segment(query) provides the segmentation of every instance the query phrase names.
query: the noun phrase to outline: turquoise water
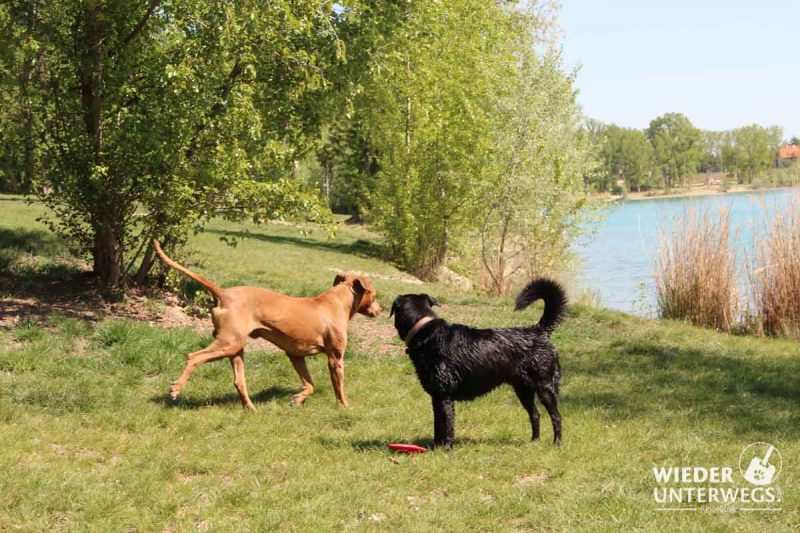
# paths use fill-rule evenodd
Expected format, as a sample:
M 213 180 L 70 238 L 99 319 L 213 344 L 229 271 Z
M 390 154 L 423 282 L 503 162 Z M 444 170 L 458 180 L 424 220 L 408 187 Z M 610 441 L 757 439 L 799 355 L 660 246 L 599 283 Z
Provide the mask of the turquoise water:
M 707 212 L 717 218 L 720 208 L 728 209 L 732 232 L 731 244 L 737 254 L 740 282 L 743 288 L 746 275 L 742 270 L 745 261 L 753 257 L 753 232 L 767 227 L 776 210 L 784 208 L 791 197 L 797 194 L 794 190 L 783 189 L 759 192 L 738 193 L 723 195 L 656 199 L 616 202 L 604 209 L 604 217 L 598 225 L 596 233 L 589 237 L 588 244 L 576 248 L 581 261 L 576 274 L 576 281 L 579 289 L 587 290 L 598 296 L 603 307 L 621 310 L 645 316 L 655 316 L 655 291 L 653 268 L 659 245 L 661 230 L 673 227 L 678 219 L 690 211 Z

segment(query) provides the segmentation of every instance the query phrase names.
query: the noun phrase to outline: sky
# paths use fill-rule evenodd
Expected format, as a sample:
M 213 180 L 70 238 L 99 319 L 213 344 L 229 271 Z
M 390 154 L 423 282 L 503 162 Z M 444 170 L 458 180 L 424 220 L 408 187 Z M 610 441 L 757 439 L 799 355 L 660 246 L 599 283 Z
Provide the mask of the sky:
M 800 136 L 800 0 L 658 0 L 561 0 L 560 24 L 562 28 L 565 67 L 581 66 L 577 78 L 578 100 L 587 115 L 603 122 L 642 129 L 654 118 L 666 112 L 680 112 L 688 116 L 695 126 L 705 130 L 725 130 L 755 123 L 764 126 L 783 126 L 785 138 Z

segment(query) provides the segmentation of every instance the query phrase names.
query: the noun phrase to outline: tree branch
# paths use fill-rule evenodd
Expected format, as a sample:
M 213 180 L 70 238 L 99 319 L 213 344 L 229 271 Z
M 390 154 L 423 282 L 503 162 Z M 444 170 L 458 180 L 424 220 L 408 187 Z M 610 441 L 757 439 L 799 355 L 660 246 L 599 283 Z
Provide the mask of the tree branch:
M 186 151 L 186 159 L 191 159 L 197 147 L 197 142 L 200 135 L 208 126 L 208 120 L 222 112 L 233 89 L 237 78 L 242 74 L 244 69 L 238 57 L 235 63 L 226 79 L 221 91 L 220 98 L 204 117 L 205 121 L 197 124 L 193 135 L 189 142 L 189 146 Z
M 127 34 L 123 40 L 121 48 L 123 48 L 133 40 L 143 29 L 149 19 L 160 4 L 162 0 L 152 0 L 145 14 L 135 27 Z

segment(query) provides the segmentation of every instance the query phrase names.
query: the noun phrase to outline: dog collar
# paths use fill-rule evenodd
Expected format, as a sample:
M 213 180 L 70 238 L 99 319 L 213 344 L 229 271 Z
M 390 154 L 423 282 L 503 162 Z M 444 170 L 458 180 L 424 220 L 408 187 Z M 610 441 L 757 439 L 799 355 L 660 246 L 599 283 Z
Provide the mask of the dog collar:
M 353 296 L 353 303 L 350 310 L 350 317 L 351 319 L 355 316 L 358 303 L 359 305 L 360 300 L 359 296 L 357 292 L 353 286 L 349 283 L 345 281 L 341 281 L 339 285 L 345 285 L 349 289 Z
M 425 325 L 429 322 L 435 319 L 435 317 L 427 316 L 417 321 L 405 338 L 404 342 L 407 346 L 419 330 Z

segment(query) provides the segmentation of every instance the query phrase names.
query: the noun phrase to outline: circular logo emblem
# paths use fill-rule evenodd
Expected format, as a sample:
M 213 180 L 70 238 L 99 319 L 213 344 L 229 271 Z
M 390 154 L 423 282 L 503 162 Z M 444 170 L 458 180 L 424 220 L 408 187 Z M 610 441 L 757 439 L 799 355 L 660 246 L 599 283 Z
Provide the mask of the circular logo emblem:
M 764 442 L 756 442 L 744 448 L 739 457 L 739 468 L 741 473 L 745 480 L 755 485 L 763 486 L 771 484 L 778 476 L 782 468 L 782 458 L 779 451 L 775 447 L 768 443 Z

